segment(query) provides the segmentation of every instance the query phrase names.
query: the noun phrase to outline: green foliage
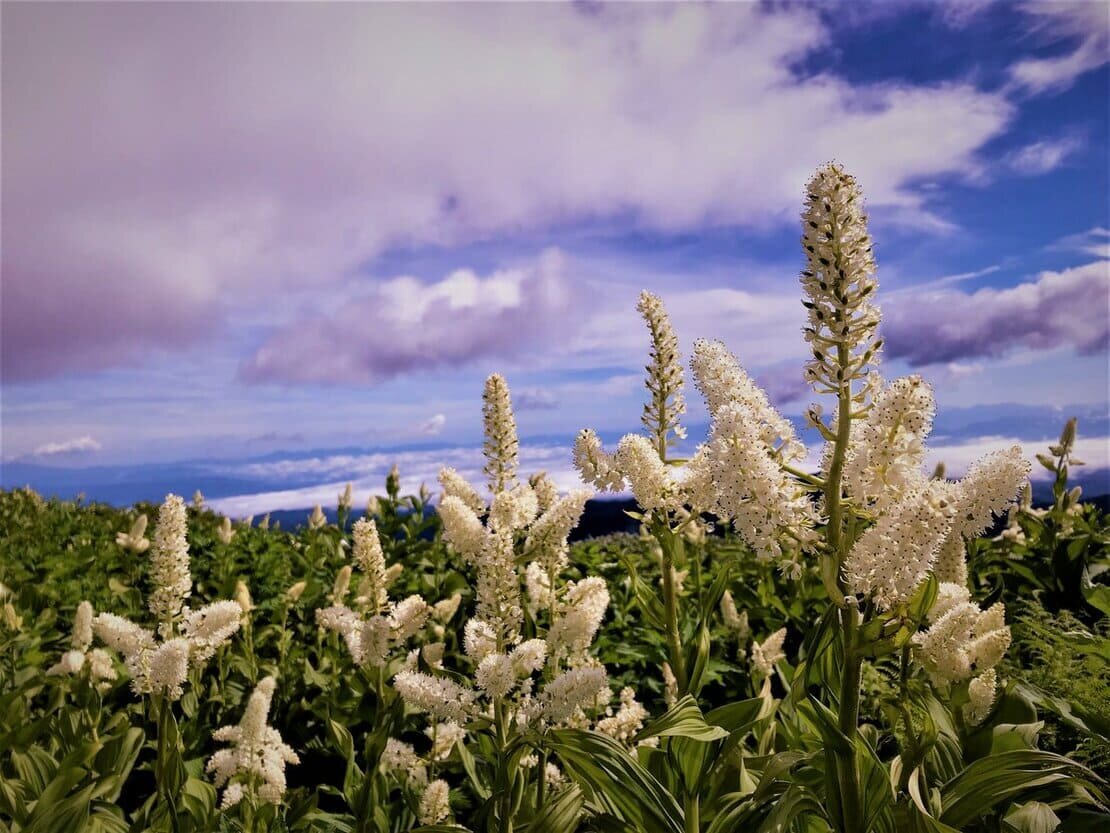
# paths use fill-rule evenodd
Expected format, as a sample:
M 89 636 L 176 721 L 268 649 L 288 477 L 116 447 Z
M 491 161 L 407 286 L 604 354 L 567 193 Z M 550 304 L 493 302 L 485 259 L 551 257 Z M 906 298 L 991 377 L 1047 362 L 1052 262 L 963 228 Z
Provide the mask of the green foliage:
M 249 586 L 254 605 L 250 627 L 222 649 L 161 726 L 173 755 L 157 756 L 157 703 L 132 696 L 125 675 L 101 693 L 84 676 L 45 675 L 66 649 L 77 602 L 144 620 L 147 558 L 117 546 L 115 538 L 153 505 L 128 509 L 43 499 L 28 490 L 0 493 L 0 578 L 11 613 L 0 619 L 0 831 L 284 830 L 339 831 L 463 830 L 449 825 L 419 828 L 417 793 L 378 766 L 389 737 L 427 749 L 429 741 L 390 687 L 370 670 L 354 670 L 340 640 L 316 626 L 314 610 L 327 605 L 334 574 L 349 558 L 343 543 L 352 521 L 293 530 L 238 525 L 229 544 L 219 540 L 220 517 L 205 509 L 190 509 L 189 527 L 195 605 L 232 596 L 240 579 Z M 848 742 L 819 694 L 835 686 L 843 658 L 817 566 L 795 581 L 756 561 L 732 534 L 685 541 L 674 552 L 674 568 L 683 573 L 678 633 L 697 686 L 668 709 L 659 667 L 668 656 L 660 609 L 661 555 L 653 539 L 619 534 L 574 545 L 568 577 L 599 575 L 608 583 L 612 603 L 594 647 L 616 687 L 632 686 L 653 715 L 632 749 L 594 732 L 561 728 L 548 737 L 544 750 L 574 783 L 548 792 L 541 809 L 531 791 L 509 797 L 522 831 L 827 831 L 838 815 L 838 785 L 827 752 Z M 1012 606 L 1014 642 L 1002 671 L 1007 691 L 982 727 L 963 725 L 958 697 L 946 706 L 904 668 L 896 634 L 871 635 L 893 647 L 862 665 L 861 732 L 849 749 L 859 768 L 866 829 L 881 831 L 1097 830 L 1110 754 L 1108 621 L 1089 591 L 1103 579 L 1107 520 L 1094 509 L 1066 507 L 1019 517 L 1025 541 L 998 539 L 972 549 L 972 585 Z M 268 673 L 280 679 L 270 719 L 303 760 L 290 770 L 285 805 L 221 812 L 203 761 L 215 750 L 211 730 L 238 721 L 254 683 Z M 440 541 L 438 521 L 422 496 L 400 496 L 394 484 L 374 510 L 389 562 L 405 565 L 390 592 L 398 598 L 416 592 L 433 601 L 461 592 L 468 608 L 473 578 Z M 456 747 L 435 773 L 451 784 L 454 816 L 473 830 L 486 829 L 499 778 L 480 742 Z M 748 643 L 787 627 L 786 658 L 769 679 L 754 679 L 747 660 Z M 740 636 L 719 612 L 725 589 L 747 615 L 752 637 Z M 444 630 L 447 657 L 459 656 L 463 613 Z M 1055 573 L 1062 551 L 1088 575 L 1088 584 Z M 173 800 L 157 801 L 158 783 L 166 785 Z M 295 599 L 287 591 L 303 580 L 305 590 Z

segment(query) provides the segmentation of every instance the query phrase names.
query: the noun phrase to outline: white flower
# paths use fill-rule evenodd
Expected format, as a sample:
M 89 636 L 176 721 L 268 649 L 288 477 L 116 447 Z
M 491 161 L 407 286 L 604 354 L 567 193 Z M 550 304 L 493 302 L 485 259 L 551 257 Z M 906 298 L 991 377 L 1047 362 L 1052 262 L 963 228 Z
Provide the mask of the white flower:
M 786 628 L 784 627 L 771 634 L 761 643 L 753 641 L 751 649 L 751 661 L 754 673 L 760 677 L 767 677 L 772 674 L 776 663 L 786 658 L 783 649 L 786 634 Z
M 389 616 L 389 622 L 392 629 L 394 638 L 398 641 L 404 641 L 416 634 L 425 624 L 431 612 L 431 608 L 421 596 L 414 594 L 392 605 Z
M 309 528 L 314 530 L 324 527 L 327 523 L 327 518 L 320 505 L 318 503 L 309 515 L 308 524 Z
M 661 672 L 664 684 L 664 701 L 668 707 L 673 707 L 677 701 L 678 683 L 669 662 L 664 661 L 662 665 Z
M 367 587 L 366 598 L 372 614 L 380 613 L 387 602 L 387 590 L 385 576 L 386 569 L 384 556 L 376 524 L 372 519 L 364 517 L 357 520 L 352 529 L 353 541 L 353 557 L 365 577 Z
M 544 687 L 541 697 L 543 716 L 552 723 L 559 723 L 569 720 L 577 712 L 596 707 L 604 689 L 606 700 L 608 696 L 608 680 L 605 668 L 598 666 L 582 666 L 563 672 L 552 680 Z
M 477 618 L 470 618 L 464 627 L 464 649 L 467 656 L 479 662 L 488 654 L 497 649 L 497 636 L 493 628 L 487 623 Z
M 443 761 L 447 760 L 456 744 L 461 744 L 466 736 L 466 729 L 457 722 L 448 721 L 439 723 L 433 727 L 429 726 L 423 732 L 431 739 L 433 744 L 429 754 L 432 759 L 438 761 Z
M 345 510 L 349 510 L 353 504 L 353 486 L 349 481 L 345 487 L 344 491 L 338 495 L 337 502 L 338 509 Z
M 224 644 L 240 629 L 243 613 L 240 604 L 234 601 L 219 601 L 194 611 L 184 607 L 179 633 L 189 642 L 192 660 L 195 666 L 201 665 L 214 655 L 220 646 Z
M 520 644 L 511 652 L 509 656 L 515 676 L 521 678 L 526 677 L 543 667 L 547 654 L 547 643 L 541 639 L 530 639 Z
M 538 562 L 533 561 L 528 563 L 525 569 L 525 587 L 528 598 L 528 606 L 533 616 L 540 610 L 548 609 L 552 605 L 554 598 L 551 588 L 550 576 Z
M 504 533 L 489 536 L 477 560 L 477 617 L 492 627 L 502 642 L 508 644 L 514 642 L 523 619 L 520 581 L 515 568 L 515 556 L 512 536 Z
M 1009 449 L 990 453 L 975 462 L 959 485 L 955 500 L 955 515 L 952 528 L 939 553 L 935 570 L 938 580 L 966 585 L 967 575 L 965 540 L 977 536 L 991 525 L 994 515 L 1001 515 L 1017 497 L 1030 472 L 1030 465 L 1022 456 L 1020 447 L 1014 446 Z
M 138 554 L 146 552 L 150 545 L 150 541 L 144 537 L 148 521 L 147 515 L 141 513 L 133 523 L 128 532 L 119 532 L 116 537 L 116 544 L 122 548 Z
M 473 509 L 457 496 L 448 495 L 438 504 L 438 512 L 443 528 L 443 538 L 468 561 L 475 561 L 485 546 L 489 536 L 485 528 Z
M 244 616 L 249 615 L 254 608 L 249 588 L 243 580 L 237 581 L 234 596 L 234 601 L 239 607 Z
M 936 620 L 928 630 L 914 636 L 918 656 L 936 684 L 960 682 L 994 667 L 1001 659 L 1009 645 L 1011 637 L 1009 628 L 1004 624 L 1004 607 L 999 602 L 985 612 L 972 602 L 962 602 L 954 605 Z
M 917 375 L 898 378 L 877 395 L 866 418 L 852 422 L 851 437 L 843 472 L 843 483 L 846 490 L 862 507 L 873 504 L 878 512 L 884 511 L 921 483 L 925 451 L 925 441 L 931 429 L 935 408 L 932 388 Z
M 555 483 L 547 476 L 545 472 L 539 472 L 529 477 L 529 483 L 536 495 L 540 514 L 541 513 L 547 512 L 559 497 L 558 489 Z
M 997 671 L 992 667 L 973 679 L 969 684 L 968 691 L 969 701 L 964 707 L 965 718 L 973 726 L 980 724 L 986 718 L 994 704 L 997 687 Z
M 484 451 L 486 462 L 484 470 L 487 476 L 490 492 L 495 495 L 512 487 L 516 481 L 519 445 L 508 386 L 501 374 L 492 374 L 487 378 L 483 394 L 483 415 L 485 434 Z
M 679 422 L 680 417 L 687 411 L 682 390 L 684 381 L 677 339 L 661 299 L 650 292 L 642 291 L 639 297 L 637 308 L 648 327 L 651 339 L 650 358 L 645 383 L 650 396 L 643 410 L 642 421 L 650 436 L 654 438 L 659 455 L 665 454 L 666 447 L 674 441 L 668 436 L 673 433 L 679 440 L 687 435 Z
M 338 605 L 342 604 L 348 594 L 349 590 L 352 573 L 352 569 L 350 565 L 344 565 L 337 573 L 330 596 L 333 605 Z
M 473 512 L 479 515 L 484 514 L 486 510 L 485 502 L 474 488 L 454 468 L 445 467 L 440 469 L 438 479 L 443 490 L 443 497 L 455 497 L 462 501 Z
M 636 700 L 635 690 L 630 687 L 624 687 L 620 693 L 620 707 L 616 714 L 597 721 L 596 730 L 626 744 L 643 728 L 644 721 L 649 715 L 648 711 Z
M 190 642 L 182 637 L 165 641 L 147 655 L 141 658 L 145 668 L 145 675 L 140 675 L 133 680 L 133 688 L 137 681 L 140 685 L 139 693 L 161 694 L 170 700 L 178 700 L 182 695 L 189 668 Z
M 403 671 L 394 676 L 393 686 L 407 704 L 440 720 L 447 720 L 462 723 L 467 719 L 469 708 L 474 699 L 474 692 L 445 677 L 428 675 L 421 672 Z
M 614 458 L 603 450 L 602 444 L 596 433 L 590 429 L 583 429 L 577 434 L 573 450 L 573 462 L 583 481 L 594 486 L 601 491 L 619 492 L 624 487 L 624 478 Z
M 172 621 L 180 610 L 186 598 L 190 595 L 192 582 L 189 563 L 186 510 L 183 499 L 178 495 L 169 494 L 160 509 L 151 552 L 151 577 L 154 589 L 148 601 L 149 608 L 159 623 L 159 629 L 167 638 L 172 631 Z
M 427 781 L 426 764 L 419 758 L 412 745 L 394 738 L 389 738 L 380 760 L 380 767 L 383 772 L 396 774 L 404 780 L 416 785 L 424 785 Z
M 91 645 L 93 637 L 92 624 L 94 613 L 91 603 L 87 601 L 81 601 L 78 606 L 75 615 L 71 641 L 73 648 L 83 653 L 87 651 Z
M 424 825 L 433 825 L 445 820 L 450 814 L 449 796 L 450 792 L 448 783 L 440 778 L 428 783 L 421 798 L 418 815 L 420 823 Z
M 734 402 L 743 405 L 755 421 L 760 440 L 770 450 L 779 450 L 784 460 L 791 461 L 805 457 L 805 448 L 797 438 L 792 423 L 774 409 L 764 391 L 755 383 L 733 355 L 722 342 L 699 339 L 695 344 L 691 365 L 697 386 L 704 396 L 710 416 L 714 417 L 726 405 Z
M 492 651 L 481 659 L 475 673 L 475 681 L 478 687 L 491 697 L 498 698 L 503 697 L 509 693 L 515 685 L 516 677 L 512 660 L 504 654 Z
M 591 575 L 577 582 L 568 582 L 565 594 L 547 636 L 547 642 L 552 654 L 558 657 L 566 656 L 577 662 L 583 659 L 599 628 L 610 601 L 610 596 L 604 579 Z
M 791 480 L 772 457 L 769 449 L 760 437 L 757 417 L 742 402 L 734 401 L 720 406 L 715 417 L 707 453 L 716 495 L 715 513 L 720 517 L 729 519 L 740 536 L 754 550 L 757 557 L 765 560 L 779 557 L 783 554 L 782 539 L 785 535 L 799 541 L 807 541 L 812 535 L 813 509 L 806 492 Z
M 938 549 L 951 528 L 953 510 L 950 484 L 940 481 L 928 481 L 910 491 L 857 540 L 844 563 L 844 573 L 853 592 L 871 595 L 880 610 L 889 610 L 908 600 L 932 568 Z
M 513 488 L 497 493 L 492 502 L 487 523 L 490 531 L 510 533 L 523 529 L 534 521 L 539 510 L 537 498 L 529 484 L 519 484 Z
M 446 599 L 441 600 L 433 605 L 433 616 L 439 621 L 444 623 L 448 622 L 453 618 L 459 607 L 461 602 L 462 596 L 460 592 L 456 592 L 451 596 Z
M 525 552 L 541 565 L 544 570 L 553 575 L 560 573 L 565 568 L 568 549 L 568 537 L 578 522 L 590 496 L 587 490 L 576 490 L 556 499 L 542 515 L 530 527 L 525 544 Z
M 649 439 L 641 435 L 629 434 L 620 439 L 615 457 L 618 467 L 627 479 L 634 495 L 641 508 L 646 512 L 674 510 L 681 508 L 682 504 L 681 494 L 673 477 Z
M 216 532 L 217 537 L 225 546 L 229 544 L 236 533 L 232 527 L 231 518 L 224 517 Z
M 283 742 L 279 732 L 266 723 L 276 683 L 273 677 L 267 677 L 260 681 L 251 695 L 240 723 L 236 726 L 225 726 L 213 733 L 214 740 L 231 743 L 231 748 L 217 751 L 207 762 L 207 771 L 213 774 L 216 787 L 221 788 L 230 781 L 236 781 L 225 792 L 222 807 L 226 809 L 241 800 L 244 788 L 253 789 L 257 778 L 257 798 L 272 804 L 279 804 L 286 789 L 285 765 L 299 763 L 299 758 L 295 751 Z
M 807 186 L 807 205 L 803 215 L 803 245 L 808 263 L 801 277 L 809 321 L 804 333 L 813 355 L 805 374 L 818 391 L 836 392 L 847 379 L 838 379 L 837 344 L 846 347 L 854 367 L 853 378 L 865 375 L 881 347 L 875 333 L 880 321 L 880 312 L 871 302 L 878 285 L 874 278 L 875 266 L 861 192 L 855 180 L 838 165 L 829 163 L 818 170 Z

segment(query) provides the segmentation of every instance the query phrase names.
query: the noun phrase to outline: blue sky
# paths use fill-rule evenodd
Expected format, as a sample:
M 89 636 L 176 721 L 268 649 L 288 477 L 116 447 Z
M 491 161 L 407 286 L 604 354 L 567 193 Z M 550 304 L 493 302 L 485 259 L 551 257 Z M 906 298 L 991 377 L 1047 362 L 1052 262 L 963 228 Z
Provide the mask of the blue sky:
M 164 470 L 207 483 L 237 512 L 313 501 L 347 478 L 368 486 L 402 450 L 414 478 L 429 476 L 446 448 L 463 464 L 479 439 L 481 379 L 496 369 L 509 378 L 537 465 L 569 471 L 565 446 L 582 425 L 613 436 L 638 425 L 645 337 L 633 305 L 641 287 L 663 296 L 686 348 L 697 337 L 723 338 L 791 415 L 802 411 L 798 214 L 806 178 L 819 163 L 836 158 L 857 174 L 869 198 L 888 344 L 884 374 L 922 373 L 953 420 L 935 452 L 959 469 L 972 453 L 1018 439 L 1032 450 L 1070 413 L 1084 413 L 1084 451 L 1094 468 L 1107 467 L 1110 120 L 1110 5 L 1099 3 L 882 3 L 873 4 L 320 6 L 24 4 L 3 6 L 3 480 L 40 477 L 34 466 L 99 467 L 109 480 L 145 481 L 136 465 L 210 460 Z M 692 391 L 690 423 L 705 422 Z M 215 480 L 235 471 L 254 473 L 233 483 Z

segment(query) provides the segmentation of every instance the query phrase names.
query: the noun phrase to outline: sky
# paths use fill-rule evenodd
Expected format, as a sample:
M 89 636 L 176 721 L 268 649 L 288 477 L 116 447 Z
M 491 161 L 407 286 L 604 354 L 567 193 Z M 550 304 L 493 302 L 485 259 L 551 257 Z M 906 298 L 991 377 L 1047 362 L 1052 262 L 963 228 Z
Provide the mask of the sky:
M 791 417 L 814 399 L 802 382 L 799 219 L 806 180 L 819 164 L 836 159 L 856 175 L 867 195 L 884 318 L 886 377 L 918 373 L 934 384 L 942 419 L 932 453 L 959 472 L 976 453 L 1020 441 L 1032 454 L 1076 413 L 1089 472 L 1108 470 L 1110 299 L 1110 6 L 1105 2 L 891 2 L 875 3 L 438 5 L 4 3 L 2 7 L 2 282 L 0 286 L 0 479 L 123 501 L 204 483 L 224 511 L 244 513 L 327 502 L 348 478 L 367 493 L 396 459 L 411 483 L 431 478 L 444 458 L 476 471 L 482 379 L 499 370 L 512 387 L 527 464 L 551 469 L 570 486 L 569 442 L 584 425 L 611 439 L 638 427 L 647 341 L 634 301 L 645 287 L 664 298 L 687 356 L 695 337 L 722 338 Z M 689 424 L 703 427 L 706 412 L 691 389 Z

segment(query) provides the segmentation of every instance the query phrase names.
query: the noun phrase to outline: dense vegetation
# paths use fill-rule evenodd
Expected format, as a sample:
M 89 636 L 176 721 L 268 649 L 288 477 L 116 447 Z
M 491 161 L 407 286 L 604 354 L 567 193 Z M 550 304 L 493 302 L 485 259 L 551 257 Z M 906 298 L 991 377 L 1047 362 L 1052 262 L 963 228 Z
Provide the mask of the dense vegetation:
M 0 627 L 0 779 L 0 823 L 8 830 L 125 830 L 152 794 L 156 738 L 145 731 L 154 721 L 121 679 L 100 695 L 83 679 L 45 673 L 69 647 L 69 627 L 79 601 L 142 618 L 147 557 L 120 547 L 115 540 L 141 513 L 154 517 L 156 505 L 120 510 L 105 505 L 42 499 L 30 489 L 0 493 L 0 574 L 5 612 Z M 182 697 L 183 805 L 197 821 L 184 829 L 236 829 L 216 811 L 216 791 L 202 773 L 202 762 L 215 751 L 209 728 L 237 721 L 252 684 L 268 673 L 281 681 L 270 718 L 289 744 L 300 751 L 301 764 L 290 769 L 285 825 L 294 830 L 355 830 L 362 768 L 374 744 L 375 706 L 360 678 L 352 675 L 334 635 L 321 635 L 312 611 L 326 605 L 334 574 L 349 560 L 343 543 L 351 523 L 286 531 L 266 526 L 236 524 L 230 543 L 220 541 L 222 517 L 202 507 L 188 513 L 195 592 L 203 601 L 234 596 L 237 581 L 246 581 L 252 595 L 251 638 L 236 639 L 218 654 L 205 681 Z M 1069 504 L 1065 482 L 1052 509 L 1015 511 L 1013 525 L 1024 529 L 1024 541 L 1005 534 L 976 543 L 970 557 L 971 578 L 983 597 L 1000 598 L 1012 605 L 1014 640 L 1004 668 L 1005 689 L 993 719 L 965 739 L 968 764 L 992 749 L 1049 749 L 1102 773 L 1110 771 L 1110 629 L 1104 584 L 1093 583 L 1109 564 L 1110 520 L 1093 505 Z M 660 583 L 659 558 L 647 537 L 616 535 L 573 544 L 570 559 L 576 575 L 602 575 L 611 590 L 612 602 L 596 641 L 596 653 L 618 688 L 632 686 L 653 716 L 666 712 L 659 666 L 667 652 L 660 630 L 644 616 Z M 758 641 L 785 625 L 788 634 L 771 695 L 783 698 L 819 612 L 823 589 L 815 575 L 787 581 L 772 565 L 758 564 L 732 536 L 709 536 L 688 551 L 701 560 L 702 579 L 691 595 L 706 594 L 722 574 Z M 425 515 L 426 496 L 400 496 L 392 480 L 389 495 L 374 507 L 389 562 L 407 565 L 391 588 L 400 596 L 415 592 L 439 599 L 461 591 L 464 610 L 473 596 L 467 568 L 443 545 L 435 514 Z M 751 701 L 755 694 L 736 636 L 718 612 L 713 618 L 702 708 Z M 866 667 L 861 722 L 890 729 L 898 672 L 892 661 Z M 1021 819 L 1050 814 L 1046 805 L 1020 800 L 1000 802 L 964 830 L 998 830 L 999 818 L 1012 817 L 1005 830 L 1053 830 Z M 403 791 L 382 785 L 384 830 L 404 829 L 408 814 Z M 453 803 L 460 818 L 481 799 L 465 788 L 469 776 L 461 754 L 443 763 L 461 787 Z M 1068 830 L 1099 830 L 1100 821 L 1087 811 L 1060 811 Z M 745 740 L 753 749 L 777 747 L 767 717 Z M 401 730 L 398 736 L 428 743 L 418 732 Z M 289 588 L 306 581 L 299 599 L 290 598 Z

